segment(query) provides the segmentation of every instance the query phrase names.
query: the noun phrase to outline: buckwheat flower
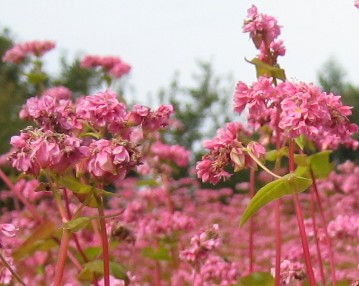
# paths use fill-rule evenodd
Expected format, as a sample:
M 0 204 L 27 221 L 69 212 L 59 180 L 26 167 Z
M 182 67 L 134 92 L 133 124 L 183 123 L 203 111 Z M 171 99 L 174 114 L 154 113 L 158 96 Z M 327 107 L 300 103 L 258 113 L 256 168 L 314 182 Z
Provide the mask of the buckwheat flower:
M 206 261 L 201 266 L 199 273 L 196 277 L 194 285 L 198 286 L 203 285 L 209 286 L 212 285 L 227 286 L 235 284 L 240 276 L 239 267 L 238 263 L 233 263 L 225 260 L 221 257 L 212 255 L 208 257 Z
M 12 224 L 0 224 L 0 230 L 2 234 L 3 235 L 7 237 L 14 237 L 16 233 L 16 232 L 18 229 Z
M 72 96 L 72 91 L 69 89 L 63 86 L 58 86 L 45 90 L 42 94 L 43 96 L 46 95 L 56 98 L 57 100 L 66 99 L 70 99 Z
M 180 258 L 195 265 L 201 261 L 205 260 L 208 256 L 210 251 L 216 249 L 220 246 L 222 241 L 219 234 L 219 228 L 217 224 L 215 224 L 203 232 L 195 235 L 191 238 L 190 247 L 180 252 Z
M 257 168 L 257 165 L 248 153 L 248 150 L 255 152 L 258 156 L 259 161 L 264 158 L 264 148 L 258 143 L 251 143 L 247 149 L 239 139 L 240 133 L 245 134 L 250 133 L 242 127 L 241 123 L 236 122 L 228 123 L 222 128 L 217 131 L 217 135 L 214 139 L 205 141 L 204 144 L 205 148 L 210 149 L 209 153 L 204 155 L 201 161 L 197 162 L 196 168 L 198 177 L 202 179 L 203 182 L 208 182 L 216 185 L 221 179 L 226 179 L 232 175 L 225 170 L 227 166 L 232 165 L 234 172 L 238 172 L 246 167 Z
M 149 131 L 153 131 L 158 130 L 167 126 L 168 126 L 169 122 L 170 116 L 172 116 L 174 112 L 174 109 L 172 105 L 162 105 L 155 111 L 151 111 L 145 119 L 143 120 L 142 125 L 143 129 Z
M 38 57 L 40 57 L 55 47 L 55 43 L 51 41 L 33 41 L 31 42 L 26 42 L 15 46 L 6 52 L 3 58 L 3 62 L 13 63 L 17 64 L 22 62 L 25 58 L 26 56 L 31 55 Z
M 49 129 L 53 131 L 62 132 L 67 133 L 72 130 L 78 130 L 82 128 L 81 124 L 78 121 L 75 111 L 75 107 L 70 99 L 63 99 L 70 95 L 65 89 L 54 89 L 47 93 L 46 92 L 40 97 L 33 97 L 28 99 L 22 108 L 19 115 L 21 119 L 33 121 L 44 129 Z
M 95 179 L 109 183 L 115 180 L 120 180 L 124 179 L 129 170 L 130 170 L 139 164 L 139 154 L 135 146 L 131 142 L 125 141 L 111 140 L 99 139 L 101 140 L 94 141 L 87 147 L 83 146 L 81 151 L 86 158 L 79 166 L 79 171 L 84 172 L 88 171 Z
M 355 0 L 354 2 L 354 6 L 359 9 L 359 0 Z
M 273 17 L 265 14 L 259 13 L 257 7 L 253 4 L 252 7 L 248 9 L 248 18 L 244 22 L 243 28 L 243 32 L 250 33 L 250 37 L 253 41 L 257 49 L 259 49 L 262 42 L 264 42 L 267 47 L 272 42 L 279 36 L 281 32 L 280 26 L 278 25 L 277 20 Z
M 106 92 L 100 92 L 96 94 L 83 97 L 79 99 L 76 109 L 76 113 L 78 118 L 83 120 L 92 126 L 97 129 L 106 128 L 112 133 L 116 133 L 120 131 L 124 124 L 126 113 L 126 106 L 118 101 L 116 93 L 107 90 Z
M 80 150 L 81 141 L 80 139 L 63 134 L 55 133 L 49 130 L 45 130 L 28 128 L 19 135 L 21 136 L 13 136 L 10 142 L 14 149 L 13 153 L 9 156 L 13 166 L 20 171 L 27 172 L 36 175 L 38 175 L 41 169 L 49 169 L 55 172 L 62 172 L 72 165 L 79 161 L 83 156 Z
M 329 222 L 327 227 L 329 235 L 332 237 L 344 238 L 359 239 L 359 216 L 357 215 L 338 215 L 335 219 Z
M 122 61 L 119 57 L 109 56 L 104 56 L 106 57 L 87 55 L 81 62 L 81 67 L 86 68 L 95 68 L 100 67 L 104 69 L 105 71 L 118 78 L 122 77 L 124 75 L 129 73 L 131 69 L 130 65 Z
M 298 262 L 293 262 L 289 260 L 285 260 L 281 261 L 280 268 L 280 272 L 281 280 L 283 285 L 291 285 L 290 283 L 296 280 L 303 281 L 306 277 L 306 271 L 305 267 L 302 263 Z M 272 268 L 271 273 L 274 278 L 275 275 L 275 270 L 276 269 Z
M 190 151 L 179 145 L 168 145 L 163 143 L 159 141 L 157 141 L 151 146 L 151 150 L 154 155 L 159 157 L 161 159 L 167 160 L 171 162 L 172 161 L 176 164 L 181 167 L 183 167 L 187 166 L 189 162 L 190 152 Z

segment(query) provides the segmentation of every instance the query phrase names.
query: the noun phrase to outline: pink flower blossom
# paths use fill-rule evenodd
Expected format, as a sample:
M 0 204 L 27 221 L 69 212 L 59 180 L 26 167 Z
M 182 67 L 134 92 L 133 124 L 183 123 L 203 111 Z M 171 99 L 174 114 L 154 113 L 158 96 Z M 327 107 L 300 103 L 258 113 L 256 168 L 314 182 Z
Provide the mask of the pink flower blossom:
M 88 171 L 92 176 L 98 180 L 105 181 L 109 183 L 115 180 L 123 180 L 129 170 L 139 164 L 139 154 L 134 145 L 127 141 L 108 140 L 100 139 L 101 140 L 94 141 L 87 147 L 83 146 L 81 149 L 82 154 L 86 157 L 86 160 L 82 162 L 78 168 L 81 173 Z
M 15 149 L 10 157 L 13 166 L 20 171 L 27 172 L 36 175 L 38 175 L 41 169 L 50 169 L 56 172 L 62 172 L 70 166 L 76 163 L 83 155 L 79 152 L 80 148 L 81 140 L 64 134 L 55 133 L 49 130 L 44 131 L 39 129 L 28 128 L 18 136 L 13 136 L 10 143 Z
M 355 0 L 354 2 L 354 6 L 359 9 L 359 0 Z
M 95 68 L 99 67 L 103 68 L 106 72 L 108 72 L 115 77 L 119 78 L 126 74 L 130 72 L 131 68 L 128 64 L 122 61 L 119 57 L 107 56 L 106 57 L 94 56 L 89 55 L 84 58 L 81 62 L 81 66 L 84 68 Z
M 299 262 L 293 262 L 289 260 L 285 260 L 281 261 L 280 268 L 281 276 L 281 280 L 283 285 L 290 285 L 292 284 L 289 284 L 295 280 L 303 281 L 306 277 L 305 265 Z M 273 267 L 271 270 L 272 275 L 275 276 L 275 270 Z
M 100 92 L 94 95 L 87 96 L 79 99 L 76 109 L 76 114 L 78 118 L 83 120 L 95 128 L 100 129 L 107 128 L 110 132 L 114 134 L 120 131 L 123 127 L 126 114 L 126 106 L 118 101 L 116 94 L 108 90 L 109 91 L 104 92 Z
M 22 62 L 25 58 L 25 57 L 29 55 L 33 55 L 37 57 L 41 57 L 43 55 L 48 51 L 52 50 L 55 46 L 55 43 L 51 41 L 33 41 L 31 42 L 26 42 L 15 46 L 6 52 L 3 58 L 3 62 L 13 63 L 17 64 Z
M 0 224 L 0 230 L 3 235 L 7 237 L 14 237 L 16 233 L 16 232 L 18 229 L 12 224 Z
M 69 89 L 63 86 L 58 86 L 45 90 L 42 94 L 42 96 L 47 95 L 56 98 L 57 100 L 66 99 L 70 99 L 72 96 L 72 91 Z
M 161 159 L 167 160 L 171 162 L 172 161 L 176 164 L 181 167 L 183 167 L 187 166 L 189 162 L 190 152 L 190 151 L 179 145 L 171 145 L 163 144 L 162 142 L 158 141 L 151 145 L 151 150 L 155 156 L 157 156 Z

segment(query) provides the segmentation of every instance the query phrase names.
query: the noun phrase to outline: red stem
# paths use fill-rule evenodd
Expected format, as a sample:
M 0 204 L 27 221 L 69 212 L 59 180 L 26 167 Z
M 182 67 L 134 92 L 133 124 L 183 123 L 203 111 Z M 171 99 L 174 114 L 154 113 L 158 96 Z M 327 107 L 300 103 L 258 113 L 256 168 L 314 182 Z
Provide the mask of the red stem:
M 67 252 L 70 239 L 71 235 L 70 231 L 66 229 L 63 229 L 63 232 L 60 246 L 59 255 L 58 262 L 57 260 L 55 275 L 54 286 L 61 286 L 62 284 L 63 275 L 67 256 Z
M 336 286 L 337 284 L 336 274 L 335 269 L 335 262 L 332 245 L 331 239 L 328 233 L 327 227 L 327 223 L 324 214 L 320 197 L 318 191 L 316 183 L 316 179 L 312 170 L 310 170 L 311 177 L 313 182 L 313 188 L 317 204 L 318 204 L 321 219 L 325 235 L 325 238 L 327 243 L 329 256 L 329 260 L 331 273 L 331 278 L 333 286 Z
M 15 195 L 25 206 L 30 212 L 33 216 L 38 222 L 42 223 L 43 221 L 42 217 L 40 216 L 36 210 L 36 209 L 20 192 L 16 189 L 14 185 L 6 175 L 0 168 L 0 177 L 9 188 Z
M 99 221 L 100 221 L 101 234 L 101 238 L 103 251 L 104 274 L 104 286 L 110 286 L 110 270 L 109 263 L 110 265 L 109 252 L 109 247 L 107 234 L 106 227 L 106 222 L 104 216 L 103 203 L 103 199 L 101 196 L 98 200 L 98 204 L 99 204 L 98 208 L 98 212 L 100 217 Z
M 297 221 L 300 233 L 303 251 L 306 268 L 310 286 L 316 286 L 316 284 L 310 255 L 309 248 L 304 222 L 304 220 L 300 204 L 298 194 L 296 188 L 293 193 L 293 197 L 296 211 Z M 294 141 L 290 139 L 289 148 L 289 168 L 290 172 L 294 172 L 295 168 L 294 157 Z
M 322 255 L 318 238 L 318 234 L 317 229 L 315 214 L 315 202 L 314 191 L 312 188 L 311 197 L 311 212 L 313 228 L 315 241 L 316 243 L 316 247 L 318 258 L 320 273 L 323 286 L 326 286 L 326 281 L 324 272 L 323 265 Z
M 280 214 L 281 200 L 276 200 L 275 205 L 275 229 L 276 249 L 275 268 L 275 286 L 280 286 L 281 284 L 280 274 L 281 254 L 281 229 Z
M 254 269 L 254 224 L 254 220 L 253 216 L 250 220 L 249 225 L 249 273 L 252 273 Z M 256 170 L 252 169 L 250 171 L 250 198 L 253 198 L 255 194 L 255 171 Z

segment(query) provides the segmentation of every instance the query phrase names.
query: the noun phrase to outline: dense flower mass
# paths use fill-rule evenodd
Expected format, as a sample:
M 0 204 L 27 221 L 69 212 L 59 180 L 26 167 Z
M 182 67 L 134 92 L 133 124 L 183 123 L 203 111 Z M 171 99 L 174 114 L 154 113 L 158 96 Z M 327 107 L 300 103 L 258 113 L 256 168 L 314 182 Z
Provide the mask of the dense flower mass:
M 126 74 L 130 72 L 131 68 L 128 64 L 122 61 L 119 57 L 107 56 L 105 57 L 89 55 L 84 58 L 81 62 L 81 66 L 84 68 L 95 68 L 100 67 L 113 76 L 117 78 L 119 78 Z
M 93 127 L 98 130 L 106 128 L 113 134 L 119 131 L 123 128 L 123 125 L 126 114 L 126 106 L 117 99 L 117 94 L 108 90 L 109 91 L 104 92 L 100 92 L 94 95 L 91 95 L 80 98 L 77 104 L 76 108 L 76 112 L 77 118 L 81 119 L 88 123 Z
M 3 61 L 5 62 L 17 64 L 22 62 L 25 58 L 26 56 L 31 55 L 38 57 L 39 57 L 43 55 L 48 51 L 52 50 L 55 46 L 55 43 L 51 41 L 33 41 L 31 42 L 26 42 L 15 46 L 11 49 L 7 51 L 3 57 Z
M 80 173 L 85 173 L 88 171 L 92 176 L 98 180 L 105 181 L 108 183 L 116 180 L 120 180 L 124 179 L 129 170 L 139 164 L 140 156 L 134 144 L 130 142 L 122 140 L 111 140 L 101 139 L 92 142 L 89 146 L 82 146 L 81 152 L 86 159 L 80 163 L 79 170 Z
M 239 138 L 240 134 L 248 134 L 248 131 L 238 122 L 233 122 L 226 124 L 225 128 L 217 130 L 217 135 L 214 139 L 205 141 L 203 146 L 211 152 L 203 156 L 201 161 L 198 162 L 196 168 L 198 177 L 202 179 L 203 182 L 209 182 L 216 185 L 222 178 L 227 178 L 231 176 L 225 169 L 228 165 L 232 165 L 235 172 L 239 171 L 247 167 L 256 169 L 257 164 L 252 158 L 249 153 L 253 154 L 259 160 L 263 160 L 266 150 L 261 144 L 255 142 L 251 142 L 245 147 Z
M 272 80 L 261 76 L 253 85 L 249 87 L 244 82 L 239 82 L 234 96 L 234 110 L 240 113 L 247 107 L 249 109 L 248 122 L 256 131 L 261 126 L 268 124 L 274 132 L 280 132 L 292 138 L 296 138 L 303 135 L 313 141 L 322 149 L 336 149 L 341 143 L 356 149 L 359 143 L 351 137 L 359 130 L 357 125 L 350 122 L 347 117 L 351 115 L 351 108 L 343 104 L 339 96 L 322 92 L 318 86 L 301 82 L 295 83 L 287 81 L 282 83 L 275 87 L 271 85 Z
M 35 175 L 39 175 L 40 169 L 50 169 L 57 172 L 62 172 L 72 165 L 76 164 L 84 155 L 80 152 L 80 147 L 82 140 L 68 135 L 53 132 L 49 130 L 34 129 L 30 127 L 18 136 L 13 136 L 10 143 L 14 148 L 14 150 L 10 157 L 12 164 L 17 170 Z

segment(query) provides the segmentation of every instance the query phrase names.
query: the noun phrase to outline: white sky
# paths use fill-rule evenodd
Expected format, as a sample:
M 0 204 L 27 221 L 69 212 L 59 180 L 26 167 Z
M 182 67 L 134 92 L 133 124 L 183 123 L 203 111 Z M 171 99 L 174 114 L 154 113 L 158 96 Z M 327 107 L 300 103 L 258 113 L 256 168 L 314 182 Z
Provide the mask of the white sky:
M 300 1 L 280 0 L 259 0 L 255 1 L 241 0 L 126 0 L 30 0 L 0 0 L 0 28 L 9 27 L 18 42 L 33 40 L 53 40 L 57 42 L 57 51 L 46 56 L 48 70 L 54 73 L 58 68 L 57 59 L 65 50 L 70 58 L 77 54 L 118 55 L 133 66 L 130 81 L 135 88 L 136 97 L 144 99 L 150 93 L 155 94 L 160 87 L 167 86 L 175 71 L 180 72 L 182 82 L 189 83 L 196 66 L 195 59 L 212 60 L 216 73 L 222 76 L 232 72 L 234 79 L 250 83 L 255 80 L 254 68 L 243 61 L 245 57 L 251 60 L 257 53 L 247 34 L 243 34 L 241 30 L 243 21 L 251 4 L 257 5 L 260 12 L 275 16 L 283 28 L 281 37 L 284 41 L 287 48 L 287 55 L 279 60 L 281 66 L 286 69 L 287 77 L 305 81 L 316 81 L 318 69 L 330 56 L 335 56 L 347 72 L 348 80 L 359 84 L 359 39 L 358 35 L 359 21 L 359 10 L 354 7 L 352 0 L 304 0 Z

